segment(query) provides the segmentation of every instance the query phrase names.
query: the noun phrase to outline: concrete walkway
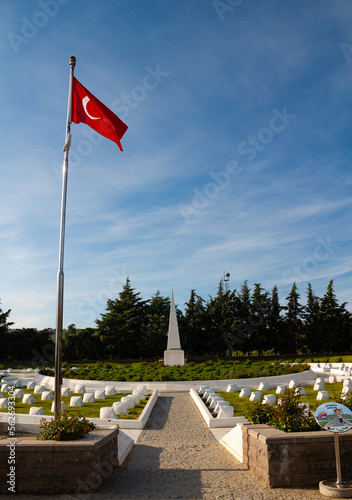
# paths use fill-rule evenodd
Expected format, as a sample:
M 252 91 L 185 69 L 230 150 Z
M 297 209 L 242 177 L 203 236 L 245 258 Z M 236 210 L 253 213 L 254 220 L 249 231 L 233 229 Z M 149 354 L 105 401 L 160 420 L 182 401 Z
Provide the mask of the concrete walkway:
M 258 483 L 249 472 L 226 449 L 221 446 L 206 425 L 188 393 L 165 393 L 160 396 L 146 426 L 132 450 L 122 465 L 104 484 L 97 493 L 91 494 L 83 489 L 75 495 L 58 495 L 44 497 L 53 500 L 69 500 L 74 499 L 101 500 L 105 499 L 118 500 L 174 499 L 269 500 L 284 500 L 322 499 L 317 486 L 316 490 L 269 489 Z M 22 499 L 33 497 L 24 495 L 11 495 L 15 498 Z M 2 500 L 8 497 L 0 496 Z
M 246 500 L 273 499 L 321 499 L 318 489 L 314 490 L 270 490 L 259 484 L 247 470 L 228 452 L 220 445 L 206 425 L 188 393 L 167 393 L 161 395 L 146 426 L 130 454 L 119 470 L 108 480 L 93 498 L 97 500 L 109 498 L 114 499 L 198 499 Z

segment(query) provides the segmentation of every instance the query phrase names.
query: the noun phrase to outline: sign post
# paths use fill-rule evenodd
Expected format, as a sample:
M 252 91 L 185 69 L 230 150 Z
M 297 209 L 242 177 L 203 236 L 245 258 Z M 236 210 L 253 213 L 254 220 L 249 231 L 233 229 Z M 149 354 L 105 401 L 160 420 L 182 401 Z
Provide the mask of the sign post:
M 342 482 L 339 442 L 339 433 L 347 432 L 352 429 L 352 411 L 344 405 L 334 402 L 329 402 L 321 405 L 315 410 L 315 418 L 318 424 L 324 429 L 334 434 L 335 457 L 336 463 L 337 479 L 336 481 L 330 480 L 321 481 L 319 484 L 319 490 L 322 495 L 336 498 L 352 498 L 352 482 Z

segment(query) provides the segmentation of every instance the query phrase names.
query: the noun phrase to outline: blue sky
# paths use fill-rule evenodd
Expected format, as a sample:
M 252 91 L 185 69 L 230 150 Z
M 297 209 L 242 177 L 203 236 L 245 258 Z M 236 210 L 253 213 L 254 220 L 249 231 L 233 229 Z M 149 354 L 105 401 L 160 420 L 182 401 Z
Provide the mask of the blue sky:
M 215 295 L 224 271 L 230 274 L 230 288 L 238 290 L 246 279 L 251 287 L 258 281 L 269 292 L 277 284 L 282 304 L 295 281 L 304 304 L 308 281 L 317 295 L 322 297 L 330 279 L 334 279 L 336 297 L 352 311 L 351 226 L 351 196 L 352 6 L 348 0 L 283 2 L 279 0 L 102 0 L 51 0 L 2 2 L 0 26 L 2 131 L 1 135 L 0 260 L 0 294 L 3 310 L 12 309 L 10 317 L 17 327 L 55 327 L 55 320 L 61 193 L 61 171 L 66 119 L 70 55 L 77 57 L 75 77 L 130 126 L 122 140 L 124 151 L 83 124 L 72 125 L 66 225 L 64 326 L 74 323 L 79 327 L 93 326 L 105 309 L 107 298 L 117 298 L 127 277 L 145 300 L 158 290 L 165 296 L 173 295 L 181 310 L 193 289 L 205 299 Z

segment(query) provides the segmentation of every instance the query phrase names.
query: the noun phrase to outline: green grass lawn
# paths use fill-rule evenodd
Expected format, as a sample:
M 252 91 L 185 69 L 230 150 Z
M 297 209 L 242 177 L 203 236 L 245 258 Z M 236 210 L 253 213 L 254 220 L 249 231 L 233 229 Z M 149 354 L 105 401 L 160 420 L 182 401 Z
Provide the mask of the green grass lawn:
M 240 398 L 239 393 L 219 392 L 218 394 L 234 408 L 234 416 L 244 416 L 247 405 L 251 403 L 248 398 Z M 318 392 L 313 390 L 313 386 L 305 386 L 306 396 L 302 396 L 300 400 L 302 402 L 306 402 L 310 404 L 313 411 L 320 405 L 325 401 L 317 401 L 316 399 Z M 333 395 L 340 396 L 343 386 L 343 382 L 338 382 L 340 383 L 325 384 L 325 388 L 329 393 L 331 400 Z M 277 399 L 281 396 L 276 394 L 276 386 L 275 388 L 267 391 L 261 391 L 263 396 L 270 394 L 275 394 Z
M 84 406 L 78 407 L 69 407 L 71 396 L 62 396 L 61 399 L 65 404 L 67 412 L 73 415 L 80 415 L 87 418 L 99 418 L 100 414 L 100 407 L 111 407 L 115 402 L 119 402 L 121 399 L 129 394 L 125 394 L 120 394 L 109 396 L 102 400 L 98 400 L 94 403 L 84 403 Z M 22 388 L 24 394 L 32 394 L 35 399 L 35 403 L 31 404 L 22 404 L 22 398 L 16 398 L 15 410 L 17 414 L 29 414 L 30 407 L 34 406 L 37 407 L 42 407 L 45 415 L 55 416 L 50 410 L 53 400 L 45 401 L 41 401 L 41 394 L 34 394 L 33 390 Z M 150 396 L 143 400 L 133 408 L 129 409 L 127 415 L 116 415 L 122 419 L 138 419 L 144 408 Z M 76 395 L 84 396 L 81 394 L 76 394 L 72 393 L 72 396 Z M 6 392 L 3 396 L 6 397 Z

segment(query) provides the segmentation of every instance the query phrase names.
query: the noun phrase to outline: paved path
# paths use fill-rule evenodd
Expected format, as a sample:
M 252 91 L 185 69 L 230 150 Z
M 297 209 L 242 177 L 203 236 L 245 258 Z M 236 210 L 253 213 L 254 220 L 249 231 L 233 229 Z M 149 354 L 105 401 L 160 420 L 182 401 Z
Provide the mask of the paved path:
M 215 438 L 204 422 L 189 393 L 160 394 L 157 403 L 148 422 L 137 443 L 120 469 L 107 481 L 94 498 L 99 499 L 107 498 L 109 492 L 111 499 L 181 499 L 262 500 L 285 499 L 289 500 L 308 499 L 323 499 L 317 490 L 271 490 L 260 485 L 253 477 Z
M 215 438 L 204 422 L 189 393 L 165 393 L 160 395 L 149 420 L 137 443 L 123 464 L 104 484 L 96 494 L 59 495 L 44 497 L 53 500 L 69 500 L 73 499 L 102 500 L 108 499 L 115 500 L 177 499 L 260 500 L 284 500 L 323 499 L 318 490 L 268 489 L 258 483 L 253 477 Z M 12 495 L 12 497 L 21 499 L 34 497 L 22 495 Z M 0 495 L 0 498 L 9 498 Z

